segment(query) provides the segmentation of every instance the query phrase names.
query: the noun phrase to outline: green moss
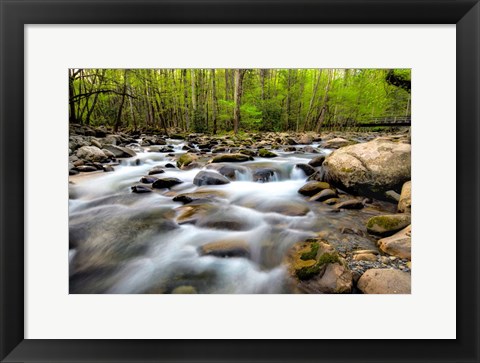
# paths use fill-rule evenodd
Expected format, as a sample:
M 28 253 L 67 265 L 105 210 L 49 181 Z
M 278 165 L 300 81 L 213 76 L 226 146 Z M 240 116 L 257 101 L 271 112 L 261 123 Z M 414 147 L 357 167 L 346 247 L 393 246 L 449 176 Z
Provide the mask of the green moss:
M 372 228 L 376 225 L 377 225 L 387 230 L 395 229 L 401 222 L 397 219 L 393 218 L 389 216 L 377 216 L 369 219 L 367 223 L 367 228 Z
M 336 263 L 336 262 L 340 263 L 340 261 L 337 253 L 329 253 L 327 252 L 322 254 L 315 265 L 310 266 L 301 268 L 295 271 L 297 277 L 301 280 L 307 280 L 319 274 L 324 268 L 329 263 Z
M 339 262 L 339 257 L 337 253 L 323 253 L 318 260 L 318 264 L 322 264 L 321 265 L 329 263 L 335 263 Z
M 354 172 L 354 169 L 350 168 L 342 168 L 341 171 L 343 172 L 350 173 Z
M 323 266 L 318 263 L 316 264 L 308 267 L 304 267 L 300 269 L 296 270 L 296 276 L 301 280 L 307 280 L 318 274 Z
M 186 153 L 180 156 L 180 157 L 177 161 L 177 165 L 178 167 L 187 166 L 193 162 L 195 157 L 190 154 Z
M 319 248 L 319 243 L 317 242 L 313 242 L 310 246 L 310 251 L 302 253 L 301 257 L 300 258 L 305 261 L 315 259 Z
M 265 157 L 269 158 L 270 157 L 274 157 L 278 156 L 278 155 L 268 150 L 264 149 L 260 149 L 258 152 L 260 157 Z

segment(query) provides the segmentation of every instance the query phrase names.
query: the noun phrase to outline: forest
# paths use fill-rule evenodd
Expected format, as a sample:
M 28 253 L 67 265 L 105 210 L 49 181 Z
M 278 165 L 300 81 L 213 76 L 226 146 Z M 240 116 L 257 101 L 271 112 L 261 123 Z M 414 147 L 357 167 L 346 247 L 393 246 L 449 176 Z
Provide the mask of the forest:
M 160 130 L 166 134 L 172 129 L 185 132 L 210 133 L 208 134 L 269 131 L 278 132 L 290 131 L 299 132 L 313 131 L 317 133 L 326 129 L 339 129 L 370 123 L 379 118 L 411 116 L 411 73 L 409 69 L 69 69 L 69 122 L 91 126 L 105 126 L 114 130 L 154 132 Z

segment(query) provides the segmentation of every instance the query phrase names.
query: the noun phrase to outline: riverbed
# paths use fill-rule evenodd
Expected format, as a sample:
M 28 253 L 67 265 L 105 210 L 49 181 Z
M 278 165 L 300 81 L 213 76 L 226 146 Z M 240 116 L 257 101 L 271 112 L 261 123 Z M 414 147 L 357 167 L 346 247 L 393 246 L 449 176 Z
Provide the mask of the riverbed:
M 349 194 L 337 189 L 339 201 L 357 199 L 365 205 L 360 209 L 338 209 L 325 203 L 313 201 L 298 192 L 309 177 L 298 164 L 307 164 L 315 157 L 331 154 L 332 150 L 323 148 L 320 143 L 290 147 L 288 152 L 281 148 L 270 150 L 278 156 L 271 158 L 255 156 L 250 160 L 241 162 L 207 163 L 184 170 L 177 167 L 176 161 L 185 151 L 186 141 L 166 139 L 170 152 L 158 152 L 158 146 L 142 147 L 138 143 L 129 146 L 136 151 L 136 156 L 117 160 L 112 164 L 114 171 L 85 173 L 69 177 L 70 196 L 69 203 L 70 227 L 69 259 L 70 263 L 70 293 L 211 293 L 228 294 L 301 293 L 292 281 L 285 262 L 288 252 L 294 244 L 310 238 L 324 238 L 345 257 L 357 250 L 377 251 L 376 238 L 366 233 L 365 224 L 372 216 L 395 212 L 396 204 Z M 194 185 L 195 178 L 201 170 L 217 173 L 221 165 L 229 168 L 228 183 L 217 185 Z M 152 188 L 152 183 L 141 183 L 143 177 L 162 178 L 176 178 L 182 182 L 169 188 Z M 257 177 L 259 169 L 271 171 L 264 179 Z M 148 175 L 153 168 L 164 170 L 159 174 Z M 213 156 L 208 154 L 202 157 L 208 161 Z

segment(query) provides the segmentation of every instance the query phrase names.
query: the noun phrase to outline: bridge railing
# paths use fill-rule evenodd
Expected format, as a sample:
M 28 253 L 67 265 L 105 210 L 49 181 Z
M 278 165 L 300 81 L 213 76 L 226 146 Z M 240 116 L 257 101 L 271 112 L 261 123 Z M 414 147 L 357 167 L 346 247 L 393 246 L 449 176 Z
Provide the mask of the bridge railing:
M 355 130 L 359 131 L 370 127 L 384 127 L 389 128 L 406 127 L 411 126 L 411 116 L 385 116 L 383 117 L 373 117 L 365 121 L 356 121 L 352 119 L 346 120 L 339 122 L 327 123 L 322 126 L 322 129 L 327 130 Z

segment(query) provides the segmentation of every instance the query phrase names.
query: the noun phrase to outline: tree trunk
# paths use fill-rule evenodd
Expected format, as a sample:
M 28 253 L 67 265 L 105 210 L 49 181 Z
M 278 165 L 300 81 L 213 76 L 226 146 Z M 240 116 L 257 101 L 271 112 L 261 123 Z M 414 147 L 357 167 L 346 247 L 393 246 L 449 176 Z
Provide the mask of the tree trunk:
M 330 86 L 332 78 L 332 72 L 331 68 L 328 72 L 328 80 L 324 97 L 322 106 L 319 113 L 317 120 L 316 132 L 319 133 L 324 122 L 327 110 L 328 105 L 329 97 Z
M 98 98 L 99 93 L 95 93 L 92 105 L 90 109 L 88 110 L 85 123 L 88 125 L 90 124 L 90 119 L 93 112 L 95 108 Z M 100 79 L 100 83 L 98 87 L 100 89 L 103 84 L 106 70 L 104 69 L 101 74 Z
M 115 132 L 117 132 L 121 124 L 121 119 L 126 92 L 127 82 L 127 69 L 125 69 L 124 72 L 124 79 L 122 97 L 121 102 L 119 108 L 116 119 L 114 129 Z
M 190 126 L 189 108 L 190 102 L 188 96 L 187 75 L 187 70 L 183 68 L 182 73 L 183 78 L 184 98 L 184 110 L 185 124 L 184 131 L 189 130 Z
M 305 124 L 304 122 L 303 132 L 305 132 L 308 128 L 309 130 L 310 122 L 310 117 L 313 110 L 314 101 L 315 101 L 320 81 L 322 73 L 322 70 L 320 70 L 318 77 L 315 83 L 314 89 L 310 100 L 309 107 L 307 114 L 305 118 Z
M 241 104 L 242 88 L 243 78 L 245 71 L 246 70 L 239 69 L 235 69 L 235 84 L 234 101 L 235 105 L 234 110 L 234 133 L 237 134 L 238 132 L 240 121 L 240 110 Z
M 74 84 L 75 74 L 73 69 L 69 69 L 69 101 L 70 115 L 69 119 L 70 123 L 76 123 L 77 121 L 76 113 L 75 108 L 75 103 L 74 98 L 75 94 L 74 89 Z
M 216 134 L 217 130 L 217 110 L 218 108 L 216 90 L 215 73 L 215 69 L 211 69 L 212 87 L 212 114 L 213 130 L 213 134 Z

